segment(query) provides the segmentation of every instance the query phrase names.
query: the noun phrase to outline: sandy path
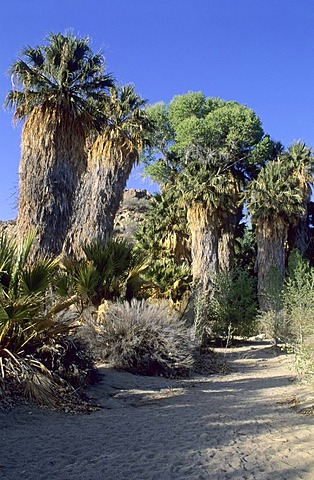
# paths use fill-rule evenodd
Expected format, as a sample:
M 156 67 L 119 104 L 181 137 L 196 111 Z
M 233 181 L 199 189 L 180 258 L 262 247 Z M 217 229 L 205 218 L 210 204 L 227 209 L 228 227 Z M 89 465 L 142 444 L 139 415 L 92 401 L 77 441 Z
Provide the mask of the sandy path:
M 172 381 L 161 378 L 139 377 L 102 368 L 103 381 L 91 390 L 91 394 L 104 408 L 90 414 L 74 416 L 41 410 L 34 407 L 20 406 L 8 413 L 0 413 L 1 429 L 0 478 L 4 480 L 99 480 L 197 480 L 314 480 L 314 417 L 297 414 L 282 401 L 296 393 L 296 386 L 291 381 L 290 359 L 285 356 L 274 357 L 269 349 L 246 347 L 230 353 L 235 371 L 225 376 L 199 377 L 183 381 Z

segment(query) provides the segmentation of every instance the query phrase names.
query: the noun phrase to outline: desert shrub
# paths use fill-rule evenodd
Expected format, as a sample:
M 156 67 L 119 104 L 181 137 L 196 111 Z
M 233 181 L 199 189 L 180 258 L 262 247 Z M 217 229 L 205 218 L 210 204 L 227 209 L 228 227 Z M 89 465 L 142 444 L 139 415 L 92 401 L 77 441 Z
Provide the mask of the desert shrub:
M 112 364 L 115 368 L 143 375 L 160 375 L 169 377 L 188 376 L 194 362 L 191 355 L 191 343 L 188 331 L 175 313 L 169 311 L 168 303 L 150 303 L 144 300 L 140 301 L 133 299 L 130 303 L 125 301 L 108 304 L 94 328 L 94 350 L 96 345 L 98 355 Z
M 314 268 L 310 266 L 308 261 L 302 258 L 301 254 L 296 249 L 290 254 L 287 271 L 287 275 L 285 279 L 281 290 L 274 291 L 273 297 L 272 308 L 270 311 L 261 314 L 261 325 L 265 333 L 282 343 L 286 344 L 287 348 L 295 353 L 297 364 L 299 371 L 305 374 L 313 375 L 314 371 L 314 343 L 313 339 L 314 331 Z
M 224 338 L 237 336 L 246 337 L 252 336 L 256 333 L 257 323 L 257 303 L 254 279 L 245 270 L 237 269 L 227 272 L 223 272 L 217 275 L 214 284 L 214 294 L 207 308 L 208 315 L 205 327 L 210 337 L 220 337 Z M 200 325 L 201 328 L 205 326 Z
M 44 344 L 37 349 L 34 355 L 47 369 L 57 375 L 68 383 L 77 390 L 79 389 L 82 391 L 86 384 L 94 383 L 97 379 L 97 375 L 92 355 L 88 353 L 85 344 L 72 336 L 60 336 L 60 337 Z

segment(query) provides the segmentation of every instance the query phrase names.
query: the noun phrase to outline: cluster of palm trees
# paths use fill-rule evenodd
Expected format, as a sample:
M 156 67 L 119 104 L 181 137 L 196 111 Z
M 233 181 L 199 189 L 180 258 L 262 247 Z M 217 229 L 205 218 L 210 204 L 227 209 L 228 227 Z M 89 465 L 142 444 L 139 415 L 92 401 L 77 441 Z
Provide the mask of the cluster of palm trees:
M 257 248 L 255 271 L 260 309 L 266 311 L 271 308 L 267 294 L 273 268 L 283 279 L 289 252 L 296 246 L 304 253 L 307 242 L 305 220 L 313 182 L 313 157 L 310 148 L 299 141 L 286 150 L 264 133 L 260 119 L 246 106 L 192 92 L 174 97 L 168 105 L 161 103 L 149 106 L 130 85 L 118 87 L 112 75 L 106 72 L 104 56 L 92 52 L 89 38 L 78 38 L 71 34 L 48 34 L 46 44 L 24 50 L 11 68 L 12 88 L 4 103 L 14 110 L 14 119 L 23 121 L 19 175 L 19 205 L 17 223 L 18 244 L 0 235 L 0 393 L 6 375 L 25 387 L 27 394 L 55 404 L 64 384 L 51 375 L 51 366 L 56 364 L 55 359 L 41 359 L 46 347 L 59 341 L 63 349 L 69 348 L 65 337 L 71 329 L 57 315 L 75 304 L 81 309 L 120 299 L 130 302 L 134 298 L 165 298 L 176 307 L 186 306 L 185 319 L 205 323 L 212 314 L 222 335 L 234 319 L 243 332 L 251 332 L 250 320 L 256 310 L 256 303 L 250 301 L 254 281 L 233 268 L 242 264 L 235 252 L 240 247 L 250 256 L 253 249 L 250 235 L 243 236 L 244 204 L 249 213 Z M 155 196 L 146 221 L 138 232 L 134 246 L 111 239 L 114 221 L 132 167 L 142 155 L 146 165 L 146 173 L 160 184 L 161 193 Z M 249 265 L 242 255 L 242 263 L 252 275 L 252 261 Z
M 282 145 L 264 133 L 259 119 L 252 110 L 242 105 L 213 98 L 207 98 L 200 92 L 190 92 L 184 95 L 174 97 L 168 105 L 158 103 L 147 110 L 158 126 L 147 155 L 147 173 L 160 183 L 163 199 L 172 198 L 172 208 L 174 212 L 180 209 L 187 221 L 181 222 L 182 230 L 180 236 L 173 226 L 174 215 L 162 218 L 165 228 L 173 238 L 184 238 L 183 232 L 189 232 L 192 274 L 196 294 L 203 299 L 204 310 L 200 315 L 206 318 L 208 305 L 214 293 L 215 277 L 221 273 L 230 271 L 234 266 L 235 243 L 243 218 L 243 206 L 246 205 L 257 240 L 257 256 L 256 267 L 258 278 L 258 291 L 259 305 L 262 310 L 268 310 L 267 293 L 271 271 L 276 268 L 283 277 L 288 254 L 296 244 L 288 244 L 288 231 L 305 220 L 313 182 L 313 158 L 310 149 L 300 142 L 295 143 L 285 151 Z
M 19 234 L 22 239 L 33 227 L 38 231 L 32 251 L 33 259 L 40 255 L 79 254 L 81 244 L 93 236 L 103 240 L 111 234 L 115 215 L 130 171 L 145 143 L 146 133 L 150 128 L 150 123 L 143 108 L 145 101 L 137 95 L 131 86 L 118 87 L 112 76 L 105 71 L 105 62 L 103 56 L 92 52 L 89 38 L 81 39 L 71 35 L 56 33 L 48 36 L 46 45 L 24 49 L 19 60 L 11 66 L 12 89 L 6 97 L 6 106 L 15 108 L 15 120 L 25 120 L 22 135 L 22 148 L 19 172 L 19 206 L 17 224 Z
M 82 255 L 81 245 L 92 239 L 105 240 L 112 234 L 114 220 L 129 174 L 144 149 L 149 174 L 161 184 L 161 196 L 157 203 L 172 212 L 172 227 L 166 226 L 160 240 L 163 247 L 172 250 L 176 265 L 182 264 L 182 258 L 190 260 L 195 290 L 205 299 L 212 298 L 214 277 L 217 273 L 230 270 L 233 266 L 235 241 L 245 202 L 256 230 L 258 250 L 257 260 L 259 300 L 261 308 L 267 309 L 265 291 L 270 268 L 276 266 L 283 275 L 286 260 L 288 231 L 304 217 L 310 196 L 313 162 L 311 150 L 301 143 L 294 144 L 287 151 L 263 132 L 261 121 L 251 109 L 237 103 L 206 97 L 200 92 L 177 96 L 167 105 L 161 103 L 145 108 L 145 102 L 130 86 L 118 87 L 110 74 L 106 73 L 103 55 L 92 53 L 89 38 L 81 39 L 71 35 L 56 33 L 48 36 L 46 45 L 25 49 L 11 68 L 12 88 L 6 99 L 6 105 L 15 109 L 15 118 L 24 120 L 20 169 L 19 207 L 17 225 L 19 235 L 22 239 L 33 227 L 38 232 L 32 250 L 33 258 L 46 255 L 55 257 L 61 253 L 78 258 Z M 177 226 L 181 221 L 184 225 L 184 231 Z M 158 237 L 157 232 L 153 232 L 151 240 Z

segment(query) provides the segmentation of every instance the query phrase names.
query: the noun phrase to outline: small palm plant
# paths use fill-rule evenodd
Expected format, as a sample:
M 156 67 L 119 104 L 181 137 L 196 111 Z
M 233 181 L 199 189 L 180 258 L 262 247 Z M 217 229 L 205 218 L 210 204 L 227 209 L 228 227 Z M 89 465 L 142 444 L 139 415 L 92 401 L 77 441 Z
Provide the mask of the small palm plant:
M 84 352 L 79 351 L 74 342 L 67 339 L 71 327 L 55 318 L 55 313 L 67 307 L 69 302 L 62 304 L 57 302 L 52 305 L 51 294 L 58 261 L 43 257 L 33 263 L 29 263 L 29 258 L 35 235 L 33 231 L 20 245 L 8 239 L 5 235 L 0 236 L 0 401 L 11 393 L 23 395 L 37 403 L 51 407 L 58 407 L 69 403 L 70 398 L 75 398 L 74 392 L 68 381 L 74 384 L 77 379 L 82 380 L 87 371 L 83 372 L 83 358 L 86 367 L 91 368 L 91 364 L 88 358 L 84 359 Z M 73 372 L 77 367 L 81 369 L 74 378 Z M 67 365 L 63 364 L 66 358 Z
M 44 307 L 46 303 L 46 294 L 51 282 L 56 262 L 47 258 L 41 259 L 31 265 L 27 263 L 29 254 L 35 234 L 33 233 L 26 237 L 25 241 L 19 246 L 10 241 L 3 234 L 0 239 L 0 348 L 9 350 L 14 354 L 20 354 L 27 351 L 27 345 L 31 342 L 33 346 L 36 339 L 48 327 L 47 318 L 45 319 Z
M 130 300 L 135 296 L 141 296 L 141 292 L 145 290 L 146 283 L 142 274 L 146 271 L 147 267 L 142 257 L 133 251 L 133 247 L 124 240 L 110 238 L 104 241 L 96 239 L 82 246 L 85 258 L 77 262 L 70 259 L 63 260 L 63 273 L 58 281 L 59 289 L 63 289 L 65 294 L 71 292 L 77 294 L 83 308 L 90 303 L 99 306 L 103 300 L 110 300 L 123 299 Z

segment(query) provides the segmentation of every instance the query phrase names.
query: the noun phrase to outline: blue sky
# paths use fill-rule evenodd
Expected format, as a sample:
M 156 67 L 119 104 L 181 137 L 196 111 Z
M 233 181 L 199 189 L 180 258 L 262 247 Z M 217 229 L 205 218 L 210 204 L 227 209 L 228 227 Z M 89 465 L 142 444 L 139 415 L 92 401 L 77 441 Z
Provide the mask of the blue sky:
M 0 88 L 1 104 L 10 86 L 10 77 L 5 74 L 24 46 L 42 44 L 47 33 L 64 31 L 70 28 L 77 36 L 91 36 L 93 51 L 102 49 L 106 59 L 108 69 L 121 84 L 134 83 L 137 92 L 152 103 L 162 100 L 168 102 L 174 95 L 201 90 L 208 96 L 218 97 L 246 104 L 260 116 L 265 131 L 288 147 L 294 140 L 303 140 L 310 146 L 314 146 L 314 5 L 313 0 L 12 0 L 2 0 L 0 8 Z M 15 218 L 16 212 L 21 126 L 12 127 L 12 113 L 0 109 L 0 220 Z M 147 188 L 154 190 L 154 186 L 145 183 L 134 173 L 128 187 Z

